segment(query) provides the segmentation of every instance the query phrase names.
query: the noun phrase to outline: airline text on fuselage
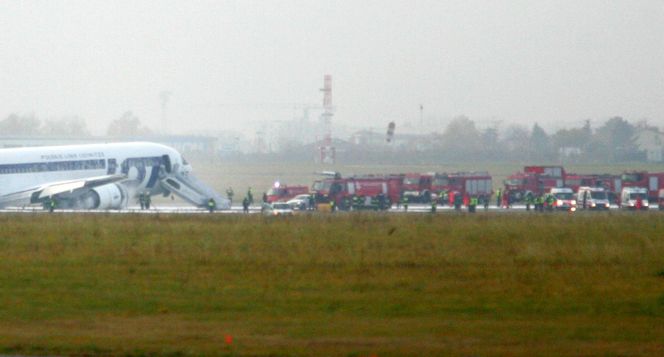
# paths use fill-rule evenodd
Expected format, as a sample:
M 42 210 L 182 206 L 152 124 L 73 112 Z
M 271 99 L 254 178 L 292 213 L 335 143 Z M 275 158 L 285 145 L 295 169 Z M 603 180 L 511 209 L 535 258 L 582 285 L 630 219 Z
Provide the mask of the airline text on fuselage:
M 41 155 L 41 160 L 48 161 L 54 160 L 73 159 L 79 159 L 100 158 L 104 158 L 104 152 L 90 152 L 88 153 L 80 153 L 58 154 L 53 154 Z

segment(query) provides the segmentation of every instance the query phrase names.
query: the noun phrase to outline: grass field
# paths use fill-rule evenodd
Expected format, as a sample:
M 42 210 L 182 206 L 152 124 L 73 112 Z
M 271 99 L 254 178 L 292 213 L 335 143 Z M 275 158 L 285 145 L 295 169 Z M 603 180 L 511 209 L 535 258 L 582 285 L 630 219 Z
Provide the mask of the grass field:
M 257 216 L 75 215 L 46 214 L 0 215 L 0 354 L 190 355 L 297 355 L 330 356 L 460 355 L 471 356 L 518 355 L 651 356 L 664 354 L 664 215 L 654 212 L 645 214 L 457 215 L 323 215 L 274 220 Z

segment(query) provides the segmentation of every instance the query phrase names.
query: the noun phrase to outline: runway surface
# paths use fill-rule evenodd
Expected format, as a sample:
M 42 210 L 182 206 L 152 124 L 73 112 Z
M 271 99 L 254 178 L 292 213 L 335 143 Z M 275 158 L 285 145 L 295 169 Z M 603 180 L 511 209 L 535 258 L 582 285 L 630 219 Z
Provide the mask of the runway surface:
M 56 209 L 54 213 L 79 213 L 102 214 L 210 214 L 206 209 L 199 208 L 191 206 L 155 206 L 148 210 L 141 210 L 139 206 L 130 206 L 126 209 L 118 210 L 84 210 Z M 398 208 L 395 206 L 385 212 L 394 214 L 413 213 L 430 213 L 431 206 L 426 204 L 410 204 L 407 212 L 403 207 Z M 477 207 L 477 213 L 489 212 L 496 213 L 503 213 L 507 214 L 519 212 L 526 212 L 526 206 L 519 204 L 507 209 L 491 206 L 486 209 L 482 206 Z M 0 213 L 25 213 L 29 214 L 50 213 L 40 207 L 27 206 L 29 207 L 8 207 L 0 210 Z M 245 214 L 240 206 L 234 206 L 229 210 L 222 210 L 214 211 L 212 214 Z M 455 213 L 454 208 L 449 206 L 438 206 L 435 213 Z M 261 214 L 260 206 L 251 206 L 248 214 Z M 295 214 L 303 214 L 316 213 L 316 211 L 294 211 Z M 616 205 L 612 205 L 609 211 L 623 211 Z M 649 211 L 656 211 L 659 207 L 656 205 L 652 205 Z M 461 211 L 467 213 L 465 206 Z M 373 212 L 368 210 L 362 210 L 361 212 Z M 339 213 L 353 213 L 354 211 L 344 212 Z

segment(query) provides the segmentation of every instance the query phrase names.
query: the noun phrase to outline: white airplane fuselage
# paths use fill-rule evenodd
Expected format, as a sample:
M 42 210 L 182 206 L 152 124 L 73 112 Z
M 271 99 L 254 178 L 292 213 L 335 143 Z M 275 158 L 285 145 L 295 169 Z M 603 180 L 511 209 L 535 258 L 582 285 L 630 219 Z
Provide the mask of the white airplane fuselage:
M 140 192 L 152 195 L 173 192 L 195 205 L 204 206 L 209 198 L 224 200 L 190 175 L 191 167 L 176 150 L 164 145 L 146 142 L 133 142 L 131 143 L 118 143 L 0 149 L 0 196 L 19 192 L 50 183 L 91 178 L 105 176 L 122 175 L 126 178 L 119 182 L 93 188 L 90 192 L 97 204 L 90 203 L 90 197 L 81 196 L 69 197 L 65 194 L 59 195 L 60 201 L 88 200 L 85 208 L 122 208 L 135 201 Z

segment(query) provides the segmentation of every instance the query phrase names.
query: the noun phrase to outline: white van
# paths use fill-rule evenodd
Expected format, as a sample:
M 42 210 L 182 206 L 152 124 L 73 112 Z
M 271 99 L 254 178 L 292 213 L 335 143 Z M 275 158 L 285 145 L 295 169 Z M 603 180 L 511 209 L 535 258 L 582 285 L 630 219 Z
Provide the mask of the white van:
M 576 198 L 572 189 L 568 188 L 551 188 L 550 193 L 555 198 L 554 207 L 559 210 L 575 211 L 577 204 Z
M 621 208 L 626 209 L 633 210 L 637 209 L 646 210 L 649 208 L 648 194 L 648 190 L 646 188 L 638 187 L 624 187 L 621 192 L 621 198 L 620 202 Z
M 603 187 L 580 187 L 577 193 L 577 204 L 580 209 L 603 210 L 608 210 L 610 207 L 610 203 L 608 195 L 606 191 Z

